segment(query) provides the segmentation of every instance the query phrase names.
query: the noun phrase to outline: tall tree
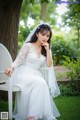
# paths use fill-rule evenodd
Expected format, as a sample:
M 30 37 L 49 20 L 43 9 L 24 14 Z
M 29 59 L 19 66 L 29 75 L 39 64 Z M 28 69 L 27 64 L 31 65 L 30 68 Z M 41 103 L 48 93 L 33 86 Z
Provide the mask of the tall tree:
M 22 6 L 21 15 L 20 16 L 20 20 L 23 20 L 25 24 L 25 21 L 27 21 L 27 18 L 30 17 L 35 20 L 36 23 L 38 23 L 40 19 L 48 22 L 52 24 L 53 25 L 54 25 L 56 20 L 55 15 L 55 11 L 56 13 L 55 9 L 57 5 L 55 3 L 54 5 L 54 0 L 37 0 L 36 2 L 36 0 L 32 3 L 27 2 L 29 1 L 26 2 L 26 0 L 24 0 Z
M 47 2 L 41 2 L 41 14 L 40 19 L 44 20 L 45 22 L 46 18 L 46 14 Z
M 10 52 L 11 54 L 13 59 L 15 58 L 17 51 L 18 41 L 17 43 L 18 39 L 18 28 L 19 18 L 20 12 L 22 1 L 23 0 L 0 0 L 0 42 L 5 45 Z
M 76 30 L 77 28 L 77 37 L 78 35 L 77 40 L 77 48 L 79 48 L 80 44 L 80 5 L 79 0 L 77 0 L 78 3 L 68 5 L 68 10 L 66 14 L 63 18 L 64 21 L 66 25 L 68 25 L 74 27 Z

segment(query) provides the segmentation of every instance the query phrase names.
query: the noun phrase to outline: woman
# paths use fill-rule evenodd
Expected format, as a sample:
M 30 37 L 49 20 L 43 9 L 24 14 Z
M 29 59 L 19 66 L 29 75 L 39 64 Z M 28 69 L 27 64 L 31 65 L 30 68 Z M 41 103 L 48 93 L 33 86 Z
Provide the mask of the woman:
M 52 34 L 52 32 L 50 26 L 45 23 L 42 23 L 35 27 L 34 29 L 30 34 L 23 45 L 17 57 L 10 67 L 5 70 L 5 74 L 9 76 L 11 76 L 12 84 L 21 88 L 21 92 L 18 92 L 16 93 L 15 108 L 13 117 L 17 120 L 56 120 L 56 116 L 57 117 L 60 115 L 54 103 L 50 94 L 48 86 L 46 82 L 43 77 L 42 73 L 40 71 L 41 65 L 42 67 L 44 63 L 45 64 L 49 67 L 53 66 L 52 65 L 52 59 L 50 51 L 50 41 Z M 58 90 L 58 95 L 59 93 L 59 88 Z M 59 87 L 55 84 L 57 87 L 57 88 Z M 53 90 L 54 92 L 54 87 Z

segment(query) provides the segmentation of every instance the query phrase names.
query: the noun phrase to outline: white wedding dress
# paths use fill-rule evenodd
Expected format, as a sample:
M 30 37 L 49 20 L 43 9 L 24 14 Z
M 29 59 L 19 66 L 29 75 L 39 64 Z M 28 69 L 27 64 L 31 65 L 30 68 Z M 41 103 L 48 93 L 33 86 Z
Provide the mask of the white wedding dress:
M 27 120 L 27 117 L 32 116 L 36 117 L 35 118 L 35 120 L 56 120 L 55 118 L 59 116 L 61 116 L 60 115 L 56 107 L 54 102 L 51 97 L 49 91 L 47 84 L 43 77 L 43 76 L 40 71 L 40 67 L 46 60 L 46 58 L 42 55 L 38 56 L 35 47 L 31 44 L 33 43 L 25 43 L 22 47 L 17 57 L 14 62 L 13 62 L 11 66 L 13 66 L 15 69 L 11 77 L 12 83 L 13 86 L 17 86 L 21 88 L 21 92 L 17 92 L 16 95 L 15 103 L 15 107 L 14 111 L 13 116 L 15 119 L 16 120 Z

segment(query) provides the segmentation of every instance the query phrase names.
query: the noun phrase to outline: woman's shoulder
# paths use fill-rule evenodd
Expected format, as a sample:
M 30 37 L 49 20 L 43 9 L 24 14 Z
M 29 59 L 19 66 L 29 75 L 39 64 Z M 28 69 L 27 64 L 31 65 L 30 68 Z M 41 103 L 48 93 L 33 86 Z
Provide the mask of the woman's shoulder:
M 24 43 L 26 46 L 30 46 L 32 44 L 30 42 L 26 42 Z
M 28 48 L 29 46 L 30 48 L 31 44 L 30 42 L 25 42 L 23 45 L 23 46 Z
M 21 48 L 21 49 L 25 50 L 29 50 L 31 47 L 30 48 L 31 44 L 32 43 L 26 42 L 24 42 Z

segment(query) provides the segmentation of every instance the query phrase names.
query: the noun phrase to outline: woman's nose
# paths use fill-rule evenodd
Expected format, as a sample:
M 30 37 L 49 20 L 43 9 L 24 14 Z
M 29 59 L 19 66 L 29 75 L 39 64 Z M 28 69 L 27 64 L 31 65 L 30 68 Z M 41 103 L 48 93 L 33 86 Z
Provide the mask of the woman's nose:
M 46 38 L 48 37 L 44 36 L 44 40 L 48 39 Z

